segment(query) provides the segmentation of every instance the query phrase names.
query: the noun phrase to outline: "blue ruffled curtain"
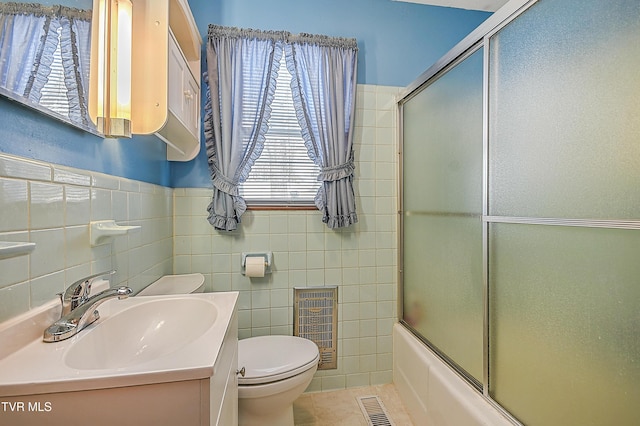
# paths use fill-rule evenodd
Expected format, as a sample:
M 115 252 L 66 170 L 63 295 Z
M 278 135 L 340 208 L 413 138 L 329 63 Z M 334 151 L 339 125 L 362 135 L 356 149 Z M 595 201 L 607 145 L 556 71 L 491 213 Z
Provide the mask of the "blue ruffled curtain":
M 16 9 L 3 4 L 0 8 L 0 86 L 21 96 L 25 96 L 25 91 L 35 64 L 37 55 L 40 51 L 41 39 L 45 33 L 45 23 L 51 19 L 44 16 L 37 16 L 33 14 L 22 14 Z
M 245 201 L 239 194 L 239 185 L 246 180 L 253 165 L 262 152 L 271 110 L 270 106 L 274 95 L 278 69 L 277 65 L 281 58 L 285 33 L 247 30 L 210 25 L 206 49 L 207 71 L 204 79 L 209 88 L 206 99 L 204 125 L 208 162 L 213 184 L 213 197 L 208 209 L 208 220 L 216 229 L 230 231 L 235 230 L 246 207 Z
M 87 19 L 77 16 L 61 17 L 61 53 L 69 106 L 69 118 L 74 123 L 82 123 L 89 126 L 93 126 L 88 111 L 88 95 L 90 67 L 91 41 L 91 18 Z
M 357 223 L 355 196 L 353 188 L 353 181 L 355 168 L 353 146 L 353 126 L 355 115 L 356 81 L 357 75 L 357 40 L 303 34 L 289 37 L 285 52 L 288 69 L 292 76 L 291 85 L 296 112 L 310 159 L 322 169 L 318 179 L 322 184 L 315 198 L 315 203 L 318 209 L 323 212 L 323 221 L 330 228 L 344 227 Z
M 284 48 L 286 52 L 287 68 L 292 76 L 291 86 L 296 112 L 310 159 L 322 169 L 318 179 L 322 184 L 315 198 L 315 204 L 323 213 L 323 221 L 331 228 L 345 227 L 358 222 L 353 184 L 354 171 L 353 130 L 355 107 L 357 48 L 356 40 L 303 34 L 294 36 L 286 32 L 269 32 L 223 27 L 210 24 L 207 45 L 207 71 L 204 82 L 209 86 L 205 108 L 205 133 L 208 161 L 214 188 L 212 201 L 208 208 L 209 214 L 208 220 L 216 229 L 235 230 L 246 207 L 237 187 L 247 179 L 253 163 L 261 154 L 268 125 L 279 65 Z
M 91 122 L 88 115 L 85 87 L 88 87 L 89 63 L 91 44 L 91 22 L 92 12 L 63 6 L 46 6 L 30 3 L 0 3 L 0 86 L 35 103 L 40 103 L 43 90 L 47 83 L 51 74 L 55 50 L 60 49 L 68 109 L 68 118 L 75 123 L 87 125 Z

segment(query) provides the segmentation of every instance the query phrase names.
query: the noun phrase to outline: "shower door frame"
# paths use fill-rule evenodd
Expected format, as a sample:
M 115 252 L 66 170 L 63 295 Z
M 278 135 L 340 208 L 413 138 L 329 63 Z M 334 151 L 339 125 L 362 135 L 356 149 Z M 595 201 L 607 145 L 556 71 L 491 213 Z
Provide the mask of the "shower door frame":
M 503 7 L 457 45 L 411 84 L 399 95 L 398 106 L 399 174 L 398 181 L 399 206 L 398 217 L 399 230 L 398 237 L 398 320 L 447 364 L 460 376 L 477 389 L 486 402 L 495 407 L 512 422 L 517 425 L 522 424 L 490 396 L 490 356 L 489 352 L 490 334 L 490 318 L 489 305 L 490 301 L 489 262 L 489 232 L 491 224 L 518 224 L 610 229 L 631 229 L 640 230 L 640 220 L 575 219 L 567 218 L 523 217 L 489 215 L 489 98 L 489 90 L 491 38 L 503 28 L 539 1 L 537 0 L 512 0 Z M 479 48 L 483 48 L 483 88 L 482 165 L 482 233 L 483 327 L 483 377 L 480 385 L 451 360 L 415 331 L 403 320 L 404 284 L 404 219 L 405 209 L 403 197 L 403 151 L 403 106 L 411 98 L 465 59 Z
M 489 135 L 489 72 L 490 38 L 536 3 L 539 0 L 511 0 L 489 18 L 422 74 L 403 91 L 399 94 L 397 104 L 398 142 L 399 140 L 398 159 L 398 223 L 399 227 L 398 238 L 398 286 L 397 309 L 399 322 L 427 346 L 457 374 L 479 392 L 482 397 L 515 425 L 523 425 L 519 421 L 491 397 L 489 393 L 489 282 L 488 258 L 489 240 L 488 236 L 490 222 L 499 223 L 505 221 L 515 221 L 510 223 L 522 223 L 526 218 L 510 218 L 489 216 L 488 183 L 488 173 L 489 159 L 488 155 Z M 483 48 L 483 75 L 482 152 L 482 242 L 483 320 L 483 374 L 481 384 L 404 321 L 404 265 L 404 179 L 403 158 L 404 148 L 403 127 L 403 104 L 419 93 L 474 53 Z M 567 224 L 566 221 L 558 221 L 547 224 Z M 585 226 L 577 224 L 573 226 Z

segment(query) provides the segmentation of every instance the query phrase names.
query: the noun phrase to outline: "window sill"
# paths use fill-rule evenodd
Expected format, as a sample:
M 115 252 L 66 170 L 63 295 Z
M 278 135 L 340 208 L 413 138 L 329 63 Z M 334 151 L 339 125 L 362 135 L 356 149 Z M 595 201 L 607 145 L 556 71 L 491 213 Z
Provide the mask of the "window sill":
M 313 205 L 276 205 L 260 204 L 256 204 L 252 205 L 248 204 L 247 206 L 247 210 L 264 211 L 268 210 L 271 211 L 312 211 L 318 209 Z

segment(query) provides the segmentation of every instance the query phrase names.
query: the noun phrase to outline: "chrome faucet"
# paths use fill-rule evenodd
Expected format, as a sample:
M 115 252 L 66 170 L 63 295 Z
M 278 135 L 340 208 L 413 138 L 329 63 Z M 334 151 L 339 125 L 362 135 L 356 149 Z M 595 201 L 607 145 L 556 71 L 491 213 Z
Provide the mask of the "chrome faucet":
M 65 316 L 88 300 L 92 285 L 98 278 L 110 276 L 116 274 L 115 270 L 95 274 L 79 280 L 74 283 L 67 288 L 64 293 L 58 293 L 61 299 L 62 309 L 61 317 Z
M 89 325 L 99 319 L 99 313 L 96 309 L 99 305 L 108 300 L 113 298 L 124 299 L 128 297 L 132 292 L 131 288 L 123 286 L 118 288 L 112 288 L 108 289 L 89 297 L 90 288 L 94 280 L 100 277 L 114 274 L 116 271 L 112 271 L 94 275 L 78 281 L 70 286 L 61 296 L 62 308 L 61 318 L 51 325 L 44 331 L 43 342 L 55 342 L 67 339 L 73 336 Z

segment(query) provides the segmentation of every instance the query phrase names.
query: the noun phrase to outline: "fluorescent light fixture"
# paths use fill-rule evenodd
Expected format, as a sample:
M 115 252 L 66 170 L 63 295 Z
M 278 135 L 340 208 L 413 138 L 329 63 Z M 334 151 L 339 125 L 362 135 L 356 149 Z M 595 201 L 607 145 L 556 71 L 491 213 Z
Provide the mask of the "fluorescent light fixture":
M 131 95 L 132 33 L 132 5 L 131 0 L 97 0 L 97 28 L 93 27 L 97 38 L 92 39 L 92 54 L 91 79 L 90 114 L 98 130 L 108 137 L 131 137 Z M 96 12 L 94 6 L 94 17 Z

